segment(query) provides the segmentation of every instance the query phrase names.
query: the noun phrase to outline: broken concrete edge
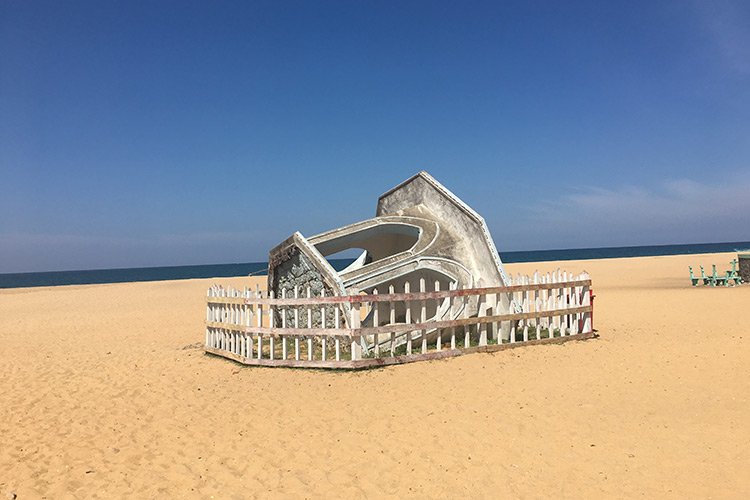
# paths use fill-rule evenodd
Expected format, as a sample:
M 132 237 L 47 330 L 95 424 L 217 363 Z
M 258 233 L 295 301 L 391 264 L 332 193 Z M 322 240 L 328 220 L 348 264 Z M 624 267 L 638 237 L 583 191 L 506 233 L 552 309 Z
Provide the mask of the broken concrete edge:
M 436 222 L 409 216 L 390 215 L 388 216 L 381 216 L 356 222 L 336 228 L 311 236 L 308 241 L 314 246 L 317 242 L 332 238 L 338 234 L 354 232 L 356 230 L 364 230 L 374 226 L 382 225 L 396 224 L 413 227 L 417 229 L 419 237 L 412 247 L 403 253 L 409 252 L 416 253 L 422 249 L 427 247 L 433 243 L 437 237 L 437 233 L 439 230 L 439 226 Z M 420 224 L 426 223 L 425 222 L 432 222 L 435 226 L 436 233 L 430 241 L 425 241 L 420 238 L 424 231 Z
M 330 288 L 338 295 L 346 295 L 346 291 L 339 275 L 326 259 L 320 253 L 298 230 L 294 234 L 272 249 L 269 253 L 269 264 L 268 287 L 269 291 L 273 290 L 274 273 L 278 262 L 285 260 L 284 257 L 286 251 L 296 248 L 312 261 L 316 264 L 324 279 Z
M 370 272 L 362 272 L 359 278 L 363 280 L 401 268 L 409 261 L 413 261 L 419 266 L 421 262 L 440 261 L 459 266 L 471 278 L 471 273 L 466 267 L 457 262 L 444 258 L 432 258 L 419 255 L 436 241 L 440 232 L 440 226 L 435 221 L 408 216 L 382 216 L 354 223 L 312 236 L 307 240 L 317 251 L 317 243 L 335 237 L 340 234 L 347 234 L 356 230 L 360 231 L 376 226 L 397 224 L 412 227 L 417 231 L 418 237 L 416 242 L 408 249 L 389 256 L 382 261 L 382 267 L 368 270 Z M 433 233 L 429 241 L 423 238 L 426 231 Z M 342 271 L 338 273 L 346 289 L 346 285 Z M 364 267 L 354 270 L 361 271 Z

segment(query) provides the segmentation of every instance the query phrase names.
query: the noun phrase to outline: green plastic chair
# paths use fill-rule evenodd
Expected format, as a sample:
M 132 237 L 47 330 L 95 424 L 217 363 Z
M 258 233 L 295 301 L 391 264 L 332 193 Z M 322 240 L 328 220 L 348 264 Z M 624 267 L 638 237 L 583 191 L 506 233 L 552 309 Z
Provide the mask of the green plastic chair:
M 691 282 L 693 287 L 697 286 L 699 281 L 699 278 L 695 277 L 693 273 L 693 269 L 692 266 L 689 266 L 689 270 Z
M 730 262 L 732 269 L 727 272 L 727 278 L 726 276 L 727 284 L 729 287 L 730 281 L 734 281 L 734 284 L 737 285 L 741 284 L 743 281 L 741 277 L 738 272 L 737 267 L 738 262 L 736 258 Z
M 712 282 L 712 286 L 727 286 L 727 277 L 725 276 L 719 276 L 717 273 L 716 266 L 714 263 L 712 266 L 712 274 L 711 278 Z

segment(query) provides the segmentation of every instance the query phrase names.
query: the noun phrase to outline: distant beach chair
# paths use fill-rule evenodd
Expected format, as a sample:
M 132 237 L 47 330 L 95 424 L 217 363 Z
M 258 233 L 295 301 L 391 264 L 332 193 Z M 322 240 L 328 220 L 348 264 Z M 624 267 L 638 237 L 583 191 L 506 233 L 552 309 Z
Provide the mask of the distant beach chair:
M 719 276 L 717 273 L 716 266 L 715 264 L 712 265 L 711 286 L 727 286 L 727 276 Z
M 700 268 L 701 272 L 701 277 L 704 286 L 709 286 L 709 285 L 713 286 L 710 277 L 706 276 L 703 266 L 701 264 Z
M 743 283 L 742 277 L 738 274 L 737 265 L 738 262 L 736 258 L 730 262 L 732 269 L 727 272 L 726 281 L 726 285 L 729 286 L 730 282 L 734 281 L 735 286 L 740 284 Z
M 699 282 L 699 278 L 694 276 L 692 266 L 689 266 L 689 270 L 691 282 L 694 287 L 698 285 Z

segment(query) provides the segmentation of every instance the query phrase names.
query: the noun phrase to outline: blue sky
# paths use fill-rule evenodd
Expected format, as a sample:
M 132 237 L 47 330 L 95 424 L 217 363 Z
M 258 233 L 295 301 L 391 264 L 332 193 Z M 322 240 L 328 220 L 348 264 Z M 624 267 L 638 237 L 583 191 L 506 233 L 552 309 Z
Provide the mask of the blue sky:
M 746 2 L 449 2 L 45 2 L 0 0 L 0 272 L 262 261 L 270 248 L 296 230 L 308 235 L 373 216 L 378 195 L 424 168 L 484 216 L 500 251 L 582 247 L 750 240 L 750 4 Z

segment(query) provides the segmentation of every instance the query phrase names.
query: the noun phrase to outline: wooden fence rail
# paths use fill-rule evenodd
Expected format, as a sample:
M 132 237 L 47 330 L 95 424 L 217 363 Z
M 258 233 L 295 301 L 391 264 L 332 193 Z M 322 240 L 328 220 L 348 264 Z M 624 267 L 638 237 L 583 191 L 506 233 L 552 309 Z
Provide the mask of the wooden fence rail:
M 501 287 L 455 289 L 455 282 L 446 290 L 440 290 L 440 283 L 436 281 L 429 292 L 424 279 L 420 280 L 418 292 L 412 292 L 410 283 L 405 283 L 403 291 L 397 291 L 391 286 L 387 292 L 347 296 L 326 296 L 324 290 L 315 294 L 310 288 L 282 291 L 281 298 L 260 290 L 236 289 L 213 286 L 208 290 L 205 351 L 250 365 L 354 369 L 455 356 L 473 352 L 490 352 L 520 345 L 557 342 L 593 336 L 591 292 L 591 282 L 587 273 L 575 276 L 558 271 L 553 273 L 511 277 L 513 285 Z

